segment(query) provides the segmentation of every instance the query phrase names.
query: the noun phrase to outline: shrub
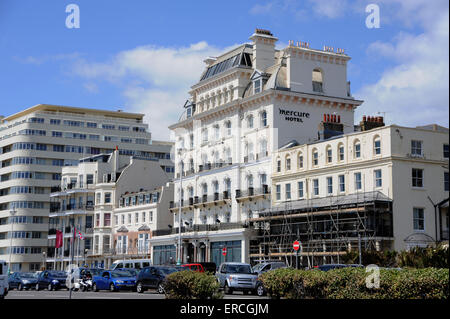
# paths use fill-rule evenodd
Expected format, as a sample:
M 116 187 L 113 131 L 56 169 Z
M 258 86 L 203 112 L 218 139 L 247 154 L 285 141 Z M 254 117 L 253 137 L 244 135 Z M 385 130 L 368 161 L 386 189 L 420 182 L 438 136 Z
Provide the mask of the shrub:
M 263 274 L 261 279 L 269 295 L 273 298 L 279 298 L 296 299 L 300 298 L 355 299 L 448 299 L 449 289 L 449 270 L 432 268 L 416 269 L 380 269 L 380 288 L 367 288 L 366 279 L 368 274 L 364 268 L 353 268 L 349 267 L 325 272 L 318 270 L 277 269 Z
M 448 268 L 449 266 L 448 260 L 449 256 L 449 251 L 448 246 L 440 245 L 436 247 L 426 247 L 428 248 L 415 247 L 407 251 L 403 251 L 398 254 L 397 260 L 397 264 L 401 267 L 428 268 L 426 267 L 444 268 Z
M 166 298 L 171 299 L 217 299 L 223 297 L 219 292 L 219 284 L 216 279 L 215 276 L 208 273 L 203 273 L 185 270 L 187 271 L 176 272 L 167 276 L 164 287 Z

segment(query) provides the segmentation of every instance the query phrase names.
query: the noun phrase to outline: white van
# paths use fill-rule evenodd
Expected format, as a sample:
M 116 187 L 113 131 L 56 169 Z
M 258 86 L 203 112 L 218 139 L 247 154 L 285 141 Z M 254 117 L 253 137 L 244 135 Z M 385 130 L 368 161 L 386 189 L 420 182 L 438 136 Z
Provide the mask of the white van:
M 8 267 L 6 262 L 2 260 L 0 260 L 0 299 L 4 299 L 4 298 L 8 293 Z
M 152 259 L 128 259 L 124 260 L 116 260 L 111 266 L 111 270 L 119 269 L 124 268 L 132 268 L 140 270 L 141 269 L 152 265 L 151 260 Z

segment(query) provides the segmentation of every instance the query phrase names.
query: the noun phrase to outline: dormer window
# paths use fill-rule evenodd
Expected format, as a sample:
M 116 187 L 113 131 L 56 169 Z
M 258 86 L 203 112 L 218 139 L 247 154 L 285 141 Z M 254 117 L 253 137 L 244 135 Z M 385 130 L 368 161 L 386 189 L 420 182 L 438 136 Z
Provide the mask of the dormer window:
M 261 91 L 261 77 L 260 79 L 254 80 L 254 94 L 260 93 Z
M 312 73 L 312 81 L 313 91 L 316 92 L 323 93 L 323 78 L 322 71 L 319 69 L 314 69 Z

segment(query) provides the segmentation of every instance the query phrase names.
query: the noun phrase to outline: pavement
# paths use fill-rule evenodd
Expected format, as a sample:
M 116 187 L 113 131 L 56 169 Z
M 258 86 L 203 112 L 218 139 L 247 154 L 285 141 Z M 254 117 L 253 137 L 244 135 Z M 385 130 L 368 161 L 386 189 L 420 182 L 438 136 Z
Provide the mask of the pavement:
M 136 292 L 126 291 L 111 292 L 107 291 L 92 292 L 92 291 L 87 292 L 75 291 L 72 292 L 72 299 L 149 299 L 165 299 L 164 294 L 159 294 L 154 291 L 149 290 L 141 294 Z M 52 291 L 42 290 L 38 291 L 32 290 L 24 291 L 11 290 L 5 298 L 6 299 L 69 299 L 69 291 L 65 290 Z M 231 295 L 224 295 L 224 299 L 267 299 L 267 297 L 260 297 L 253 295 L 245 295 L 241 292 L 235 292 Z

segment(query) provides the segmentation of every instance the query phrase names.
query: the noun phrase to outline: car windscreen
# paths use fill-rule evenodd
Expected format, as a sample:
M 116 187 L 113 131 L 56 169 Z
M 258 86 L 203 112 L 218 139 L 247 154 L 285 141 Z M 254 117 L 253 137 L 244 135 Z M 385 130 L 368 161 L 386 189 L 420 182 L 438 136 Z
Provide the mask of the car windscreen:
M 244 274 L 250 274 L 252 273 L 251 268 L 249 265 L 227 265 L 226 270 L 227 273 Z
M 110 273 L 113 278 L 125 277 L 129 277 L 133 276 L 130 272 L 126 271 L 114 271 Z
M 19 278 L 36 278 L 36 277 L 35 273 L 20 273 L 19 276 Z
M 53 272 L 49 272 L 49 275 L 53 277 L 62 278 L 66 278 L 67 276 L 67 274 L 65 272 L 61 271 L 51 271 Z
M 102 269 L 90 269 L 88 270 L 93 276 L 97 276 L 101 275 L 104 270 Z
M 262 269 L 265 265 L 265 263 L 258 263 L 260 264 L 255 264 L 257 265 L 253 266 L 253 271 L 258 271 Z
M 180 267 L 181 268 L 169 267 L 165 267 L 163 268 L 159 268 L 159 270 L 162 274 L 167 275 L 172 273 L 175 272 L 183 270 L 185 270 L 184 268 Z

